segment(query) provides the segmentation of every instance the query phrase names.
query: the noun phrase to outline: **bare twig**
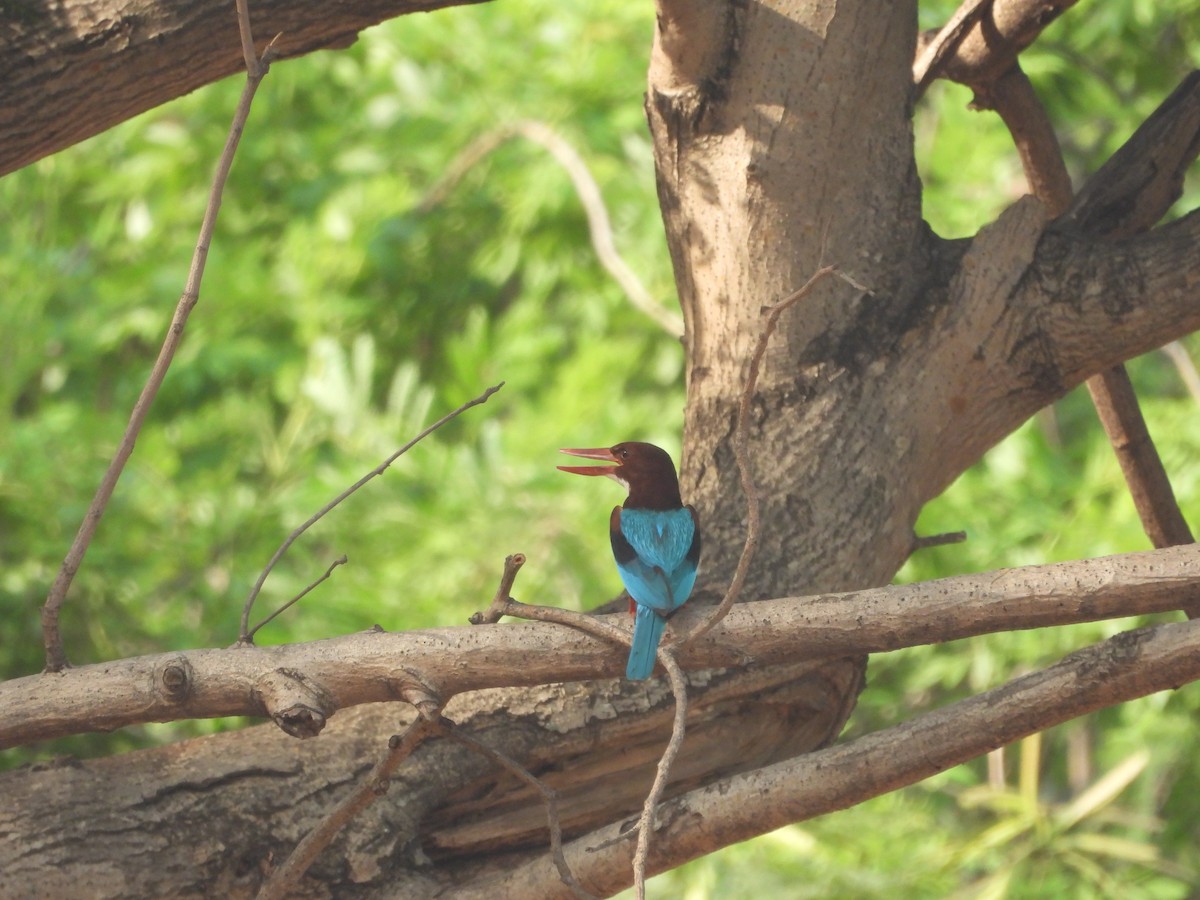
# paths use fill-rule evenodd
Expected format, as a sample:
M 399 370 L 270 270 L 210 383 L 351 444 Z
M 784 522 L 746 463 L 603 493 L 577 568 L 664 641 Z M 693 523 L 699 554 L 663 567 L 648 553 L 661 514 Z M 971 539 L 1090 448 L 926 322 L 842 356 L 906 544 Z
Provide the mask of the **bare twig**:
M 543 147 L 567 173 L 586 214 L 591 242 L 599 262 L 623 290 L 631 304 L 670 334 L 678 337 L 683 331 L 683 319 L 656 301 L 616 249 L 610 219 L 599 187 L 583 159 L 571 144 L 545 123 L 537 121 L 518 121 L 483 135 L 466 148 L 447 168 L 444 174 L 417 207 L 426 212 L 441 203 L 468 171 L 505 142 L 515 137 L 522 137 Z
M 1178 341 L 1172 341 L 1160 349 L 1171 361 L 1193 400 L 1200 404 L 1200 373 L 1186 348 Z
M 597 900 L 596 896 L 583 888 L 572 872 L 563 852 L 562 830 L 558 807 L 558 796 L 556 792 L 515 760 L 500 751 L 488 746 L 474 737 L 462 731 L 449 719 L 441 717 L 434 726 L 440 735 L 469 748 L 489 759 L 506 769 L 540 793 L 546 806 L 552 857 L 562 882 L 581 900 Z
M 295 596 L 259 622 L 247 633 L 247 640 L 252 642 L 254 636 L 260 629 L 297 602 L 330 577 L 334 568 L 348 563 L 348 557 L 344 554 L 333 561 L 322 575 Z
M 466 402 L 426 428 L 396 451 L 379 465 L 331 500 L 301 525 L 290 533 L 268 562 L 252 588 L 242 610 L 238 644 L 250 644 L 253 640 L 248 628 L 249 615 L 254 602 L 270 572 L 294 542 L 310 527 L 372 479 L 382 474 L 397 459 L 423 439 L 465 411 L 486 401 L 503 386 L 503 381 L 473 399 Z
M 738 598 L 758 546 L 761 515 L 759 498 L 750 473 L 748 446 L 748 430 L 749 414 L 762 362 L 771 337 L 783 312 L 811 293 L 824 278 L 835 275 L 860 290 L 867 290 L 832 264 L 818 269 L 802 286 L 779 302 L 765 310 L 768 314 L 750 361 L 745 384 L 739 401 L 733 444 L 742 489 L 747 501 L 747 522 L 745 542 L 731 582 L 721 602 L 713 612 L 693 630 L 681 639 L 681 645 L 693 641 L 704 635 L 723 619 Z
M 1176 500 L 1170 481 L 1147 427 L 1126 368 L 1121 364 L 1087 380 L 1087 385 L 1098 415 L 1120 464 L 1142 525 L 1153 546 L 1160 548 L 1193 542 L 1193 536 Z M 1189 609 L 1189 615 L 1200 614 L 1200 606 Z
M 484 611 L 475 613 L 468 619 L 472 625 L 489 624 L 495 624 L 504 615 L 503 608 L 504 603 L 512 599 L 509 595 L 517 574 L 526 561 L 526 556 L 520 552 L 506 557 L 502 576 L 496 592 L 488 609 Z
M 216 168 L 184 290 L 180 297 L 156 361 L 133 409 L 119 445 L 101 481 L 47 596 L 41 614 L 47 672 L 59 672 L 68 665 L 59 625 L 61 607 L 133 449 L 147 415 L 181 342 L 189 316 L 199 299 L 200 288 L 223 192 L 254 96 L 274 57 L 274 40 L 265 50 L 261 59 L 252 61 L 253 46 L 245 0 L 237 0 L 243 47 L 249 47 L 247 80 L 232 121 L 226 142 Z
M 656 811 L 666 787 L 670 769 L 677 756 L 685 736 L 687 712 L 687 682 L 670 648 L 659 648 L 658 656 L 668 674 L 675 700 L 675 709 L 671 738 L 657 766 L 655 779 L 645 800 L 638 826 L 638 835 L 633 864 L 635 892 L 638 900 L 644 900 L 647 861 L 656 825 Z
M 665 789 L 671 766 L 677 756 L 685 734 L 687 711 L 687 690 L 686 681 L 670 647 L 660 646 L 656 655 L 666 669 L 675 699 L 676 706 L 671 736 L 656 769 L 656 777 L 644 803 L 637 830 L 637 847 L 634 859 L 634 878 L 639 900 L 644 899 L 646 862 L 652 840 L 654 813 Z M 488 610 L 474 613 L 470 618 L 472 625 L 493 624 L 505 615 L 563 624 L 627 647 L 631 644 L 632 636 L 629 632 L 613 627 L 590 616 L 554 607 L 531 606 L 514 601 L 508 594 L 517 570 L 525 559 L 519 554 L 507 558 L 501 583 Z M 557 828 L 556 813 L 550 808 L 552 853 L 564 881 L 579 896 L 586 895 L 571 874 L 561 848 L 561 830 Z M 550 791 L 531 775 L 522 775 L 546 795 L 550 804 Z
M 964 542 L 967 538 L 967 534 L 964 530 L 925 536 L 914 536 L 910 550 L 910 555 L 920 550 L 925 549 Z
M 264 73 L 263 64 L 259 59 L 255 48 L 250 20 L 248 0 L 235 0 L 236 10 L 239 28 L 239 33 L 246 70 L 249 76 L 260 77 Z
M 485 613 L 475 613 L 469 618 L 473 625 L 494 623 L 504 616 L 559 624 L 586 633 L 629 649 L 632 641 L 632 633 L 609 624 L 589 614 L 576 612 L 561 608 L 526 604 L 508 597 L 494 602 Z
M 430 736 L 440 732 L 437 717 L 429 718 L 419 717 L 403 735 L 393 735 L 388 742 L 389 751 L 349 795 L 340 803 L 311 831 L 297 845 L 281 866 L 274 871 L 258 891 L 257 900 L 282 900 L 296 887 L 306 871 L 346 824 L 388 790 L 390 777 L 411 754 Z

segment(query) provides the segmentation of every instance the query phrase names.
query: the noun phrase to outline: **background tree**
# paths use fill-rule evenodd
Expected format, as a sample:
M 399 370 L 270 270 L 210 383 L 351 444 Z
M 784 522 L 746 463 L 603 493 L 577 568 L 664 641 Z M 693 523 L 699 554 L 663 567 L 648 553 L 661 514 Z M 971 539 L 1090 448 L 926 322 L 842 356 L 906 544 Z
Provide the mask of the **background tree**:
M 552 448 L 642 435 L 672 446 L 662 409 L 682 403 L 680 357 L 671 337 L 630 306 L 596 264 L 573 183 L 532 142 L 506 141 L 451 184 L 438 184 L 456 150 L 535 109 L 588 151 L 625 251 L 659 298 L 670 293 L 661 241 L 643 199 L 653 182 L 640 119 L 637 35 L 648 33 L 649 10 L 607 9 L 590 22 L 559 11 L 465 10 L 392 25 L 339 56 L 275 66 L 236 168 L 199 314 L 67 611 L 74 661 L 228 642 L 238 600 L 281 535 L 440 408 L 506 377 L 505 405 L 445 436 L 453 450 L 424 450 L 286 561 L 271 587 L 284 600 L 346 547 L 362 548 L 322 603 L 308 602 L 289 639 L 362 629 L 385 615 L 377 599 L 405 584 L 405 625 L 452 623 L 437 601 L 457 594 L 462 614 L 485 604 L 504 552 L 537 548 L 519 586 L 526 599 L 596 597 L 616 586 L 602 542 L 607 497 L 555 482 Z M 1083 377 L 1195 326 L 1189 222 L 1139 241 L 1102 245 L 1078 219 L 1048 230 L 1037 206 L 1021 203 L 968 245 L 937 239 L 921 225 L 922 203 L 939 234 L 970 234 L 1024 190 L 1016 163 L 983 152 L 1003 131 L 945 143 L 964 97 L 939 85 L 916 123 L 926 192 L 917 183 L 909 103 L 916 26 L 906 5 L 877 21 L 840 3 L 836 16 L 809 9 L 661 10 L 648 99 L 667 234 L 688 329 L 685 491 L 705 517 L 707 589 L 722 588 L 741 549 L 743 509 L 730 447 L 733 413 L 764 305 L 785 297 L 823 262 L 835 262 L 870 292 L 831 279 L 785 316 L 764 363 L 750 443 L 765 523 L 749 599 L 885 584 L 909 555 L 917 513 L 990 445 Z M 219 132 L 203 139 L 203 112 L 227 119 L 234 95 L 220 88 L 0 182 L 10 216 L 3 334 L 14 336 L 5 373 L 4 592 L 29 640 L 10 641 L 14 674 L 39 668 L 34 610 L 112 444 L 163 326 L 160 297 L 177 292 Z M 1185 786 L 1196 772 L 1178 747 L 1192 702 L 1185 691 L 1152 716 L 1127 707 L 1053 739 L 1073 752 L 1039 770 L 1032 742 L 1022 754 L 1022 799 L 983 789 L 980 770 L 959 770 L 927 789 L 776 840 L 806 883 L 855 890 L 856 853 L 934 894 L 1022 859 L 1030 880 L 1182 891 L 1196 878 L 1179 849 L 1194 841 Z M 377 757 L 401 714 L 392 708 L 341 712 L 320 740 L 301 744 L 266 728 L 80 765 L 10 774 L 21 835 L 4 867 L 51 893 L 88 880 L 96 892 L 255 889 L 264 859 L 283 854 Z M 1084 413 L 1067 405 L 1054 433 L 1028 428 L 925 515 L 922 533 L 969 527 L 971 542 L 909 566 L 912 577 L 1136 548 L 1130 508 L 1107 457 L 1076 435 Z M 540 799 L 475 753 L 440 743 L 346 834 L 311 874 L 330 886 L 409 877 L 416 896 L 443 878 L 471 879 L 546 852 Z M 457 699 L 449 714 L 564 790 L 567 833 L 581 834 L 635 810 L 664 742 L 670 695 L 607 682 Z M 1026 64 L 1061 114 L 1072 164 L 1083 181 L 1167 94 L 1191 51 L 1186 17 L 1139 23 L 1107 10 L 1073 14 Z M 817 746 L 835 737 L 858 694 L 862 657 L 730 671 L 708 679 L 676 791 Z M 1114 632 L 1110 625 L 916 651 L 878 663 L 853 727 L 856 735 Z M 1157 406 L 1180 496 L 1193 497 L 1191 400 L 1168 393 Z M 1131 808 L 1160 822 L 1124 816 L 1072 835 L 1080 811 L 1148 768 Z M 947 833 L 925 866 L 913 866 L 912 834 Z M 1145 363 L 1148 384 L 1180 395 L 1165 364 Z M 1074 812 L 1038 805 L 1038 771 L 1049 782 L 1042 801 L 1075 796 Z M 1087 795 L 1097 752 L 1111 791 Z M 1101 54 L 1105 79 L 1063 62 Z M 97 837 L 131 815 L 157 823 Z M 61 835 L 55 850 L 34 849 L 41 828 Z M 740 836 L 701 834 L 701 853 Z M 1060 837 L 1041 842 L 1033 822 L 1051 822 Z M 1128 38 L 1161 35 L 1155 55 Z M 1159 759 L 1131 753 L 1152 736 Z M 327 119 L 356 96 L 346 122 Z M 236 31 L 220 53 L 237 60 Z M 1086 728 L 1106 728 L 1098 752 Z M 442 866 L 409 868 L 426 853 Z

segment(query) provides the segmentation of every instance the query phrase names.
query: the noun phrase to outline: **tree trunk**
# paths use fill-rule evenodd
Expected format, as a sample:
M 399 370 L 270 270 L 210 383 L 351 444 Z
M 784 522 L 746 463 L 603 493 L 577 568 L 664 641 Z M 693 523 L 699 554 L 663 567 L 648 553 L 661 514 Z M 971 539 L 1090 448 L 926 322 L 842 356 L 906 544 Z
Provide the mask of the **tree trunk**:
M 761 543 L 743 595 L 746 600 L 884 585 L 907 558 L 919 509 L 1026 417 L 1096 371 L 1200 326 L 1193 286 L 1200 268 L 1197 216 L 1137 239 L 1098 245 L 1077 218 L 1050 222 L 1039 202 L 1022 200 L 971 241 L 941 241 L 923 223 L 911 128 L 912 66 L 916 45 L 916 4 L 858 1 L 745 5 L 705 0 L 699 3 L 660 2 L 646 104 L 655 149 L 660 199 L 685 318 L 688 390 L 683 478 L 685 497 L 698 507 L 706 541 L 701 599 L 721 595 L 743 547 L 745 507 L 732 451 L 735 413 L 766 306 L 782 300 L 823 264 L 834 264 L 861 286 L 833 277 L 785 314 L 769 347 L 750 416 L 751 474 L 763 511 Z M 267 726 L 103 760 L 27 769 L 1 779 L 12 801 L 0 812 L 2 895 L 51 896 L 85 888 L 89 896 L 253 895 L 272 859 L 279 861 L 382 754 L 386 737 L 413 717 L 406 705 L 379 704 L 340 714 L 317 740 L 300 743 Z M 470 884 L 546 855 L 547 831 L 540 799 L 512 776 L 449 741 L 431 741 L 393 781 L 387 794 L 351 823 L 309 873 L 304 886 L 312 896 L 428 896 L 437 888 Z M 637 814 L 669 731 L 673 702 L 661 679 L 644 684 L 610 681 L 491 691 L 453 698 L 445 713 L 560 791 L 566 838 Z M 692 674 L 689 731 L 669 794 L 822 747 L 837 737 L 863 684 L 865 656 Z

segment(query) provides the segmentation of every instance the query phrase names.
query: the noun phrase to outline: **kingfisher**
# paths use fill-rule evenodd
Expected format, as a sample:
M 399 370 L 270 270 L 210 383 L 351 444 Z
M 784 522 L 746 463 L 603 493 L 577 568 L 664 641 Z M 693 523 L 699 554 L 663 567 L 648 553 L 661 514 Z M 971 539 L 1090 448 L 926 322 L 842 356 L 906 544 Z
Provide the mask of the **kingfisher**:
M 622 442 L 609 448 L 560 450 L 569 455 L 614 463 L 606 466 L 557 466 L 561 470 L 573 474 L 609 476 L 627 488 L 629 494 L 624 504 L 613 509 L 610 518 L 610 539 L 618 571 L 631 600 L 630 610 L 636 617 L 625 677 L 631 680 L 647 680 L 654 668 L 657 649 L 668 617 L 689 598 L 696 580 L 701 548 L 700 530 L 694 507 L 682 503 L 677 475 L 669 453 L 654 445 L 642 442 Z

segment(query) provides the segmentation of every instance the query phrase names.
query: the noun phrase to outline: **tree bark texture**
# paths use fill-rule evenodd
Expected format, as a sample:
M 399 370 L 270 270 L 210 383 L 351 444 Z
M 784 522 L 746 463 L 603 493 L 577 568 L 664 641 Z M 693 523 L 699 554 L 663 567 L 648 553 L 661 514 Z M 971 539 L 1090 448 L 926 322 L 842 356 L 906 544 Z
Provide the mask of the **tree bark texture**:
M 99 0 L 95 2 L 49 0 L 35 3 L 7 3 L 0 6 L 0 150 L 0 176 L 102 132 L 124 120 L 244 69 L 234 3 L 223 0 Z M 343 48 L 353 43 L 362 29 L 398 15 L 475 2 L 480 0 L 354 0 L 332 4 L 311 0 L 258 0 L 250 4 L 251 21 L 259 51 L 277 34 L 279 57 L 291 57 L 326 48 Z
M 1053 221 L 1036 199 L 1021 200 L 970 241 L 943 241 L 923 223 L 911 128 L 912 67 L 916 44 L 916 4 L 844 0 L 753 4 L 660 0 L 646 99 L 663 215 L 686 324 L 688 399 L 682 476 L 685 498 L 698 507 L 706 541 L 698 605 L 722 594 L 743 545 L 745 507 L 732 451 L 735 412 L 766 306 L 781 301 L 823 264 L 835 264 L 865 290 L 833 277 L 784 315 L 766 356 L 749 423 L 753 482 L 762 504 L 763 534 L 743 598 L 751 600 L 868 588 L 888 583 L 910 552 L 919 509 L 1024 419 L 1094 373 L 1200 327 L 1200 215 L 1141 235 L 1105 241 L 1106 227 L 1078 210 Z M 84 884 L 93 896 L 253 894 L 270 859 L 282 857 L 383 752 L 385 738 L 413 716 L 403 704 L 373 704 L 336 716 L 318 739 L 300 743 L 267 726 L 110 759 L 30 769 L 0 779 L 18 797 L 0 815 L 9 848 L 0 896 L 24 896 Z M 426 896 L 545 863 L 547 830 L 540 798 L 483 759 L 447 741 L 431 741 L 373 805 L 324 853 L 304 884 L 310 896 Z M 661 682 L 605 681 L 477 691 L 451 699 L 445 713 L 561 790 L 568 840 L 636 815 L 668 733 L 672 702 Z M 689 672 L 694 693 L 688 735 L 669 793 L 705 786 L 719 796 L 738 772 L 798 757 L 835 739 L 863 686 L 866 646 L 839 657 Z M 163 60 L 180 92 L 241 64 L 231 8 L 227 37 Z M 710 849 L 750 836 L 749 826 L 704 821 Z M 1 118 L 29 159 L 72 138 L 41 143 Z M 1104 209 L 1118 217 L 1143 188 L 1126 186 Z M 100 65 L 96 81 L 109 89 L 126 78 Z M 286 27 L 255 18 L 260 39 Z M 337 42 L 327 28 L 302 48 Z M 436 686 L 439 673 L 429 670 L 416 681 Z

